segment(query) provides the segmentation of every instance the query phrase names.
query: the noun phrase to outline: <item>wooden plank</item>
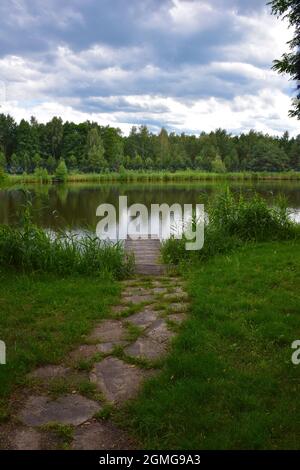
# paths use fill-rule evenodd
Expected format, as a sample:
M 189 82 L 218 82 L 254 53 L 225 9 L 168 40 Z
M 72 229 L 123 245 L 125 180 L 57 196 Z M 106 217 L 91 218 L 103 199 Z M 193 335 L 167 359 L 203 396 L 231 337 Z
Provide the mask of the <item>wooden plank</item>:
M 148 237 L 136 239 L 135 240 L 127 239 L 125 242 L 125 250 L 129 253 L 133 253 L 135 257 L 136 272 L 140 274 L 153 275 L 158 275 L 163 274 L 165 270 L 164 266 L 160 264 L 160 241 L 157 237 L 152 239 Z

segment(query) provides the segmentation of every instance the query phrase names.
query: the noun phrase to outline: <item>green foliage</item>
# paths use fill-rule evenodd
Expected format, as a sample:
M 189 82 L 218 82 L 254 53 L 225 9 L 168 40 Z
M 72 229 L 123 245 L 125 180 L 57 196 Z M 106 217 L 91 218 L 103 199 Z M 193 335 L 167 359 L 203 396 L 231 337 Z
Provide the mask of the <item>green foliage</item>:
M 103 171 L 107 167 L 107 163 L 104 157 L 104 148 L 102 140 L 97 127 L 93 127 L 88 133 L 87 142 L 87 166 L 90 171 L 98 172 Z
M 34 175 L 37 181 L 42 184 L 47 183 L 49 183 L 51 180 L 47 170 L 48 169 L 36 167 L 38 168 L 35 168 Z
M 198 262 L 188 271 L 182 271 L 192 301 L 191 312 L 175 341 L 161 373 L 146 385 L 139 397 L 119 412 L 121 424 L 135 436 L 143 449 L 294 449 L 299 449 L 299 368 L 291 363 L 291 343 L 300 336 L 299 306 L 300 242 L 269 242 L 263 244 L 249 245 L 229 255 L 217 257 L 206 263 Z
M 220 194 L 206 207 L 209 222 L 206 222 L 204 232 L 204 245 L 202 249 L 198 251 L 189 251 L 185 250 L 185 245 L 186 241 L 184 237 L 180 240 L 172 238 L 165 241 L 162 247 L 162 252 L 163 258 L 166 263 L 177 264 L 192 257 L 194 259 L 207 259 L 221 253 L 229 253 L 246 242 L 256 242 L 274 240 L 286 240 L 300 237 L 299 226 L 290 220 L 286 202 L 282 197 L 276 200 L 273 207 L 269 207 L 264 199 L 257 195 L 246 200 L 242 195 L 235 198 L 231 192 L 227 192 Z
M 0 288 L 1 308 L 5 315 L 0 315 L 0 323 L 1 339 L 5 341 L 7 346 L 8 361 L 5 367 L 0 367 L 0 420 L 7 418 L 7 414 L 10 410 L 5 399 L 15 386 L 23 388 L 26 381 L 26 374 L 37 367 L 48 364 L 58 364 L 65 359 L 68 353 L 82 343 L 83 335 L 89 334 L 94 324 L 108 316 L 112 304 L 117 301 L 120 286 L 109 276 L 105 277 L 80 275 L 76 274 L 62 277 L 54 273 L 21 273 L 12 269 L 5 269 L 1 266 L 0 271 Z M 70 384 L 68 379 L 64 384 Z
M 283 73 L 288 74 L 292 80 L 297 81 L 297 87 L 298 93 L 296 97 L 293 101 L 293 108 L 290 112 L 291 116 L 295 116 L 300 120 L 300 87 L 299 83 L 300 79 L 300 57 L 299 42 L 300 20 L 300 7 L 299 0 L 271 0 L 268 4 L 272 6 L 272 13 L 278 17 L 283 16 L 284 18 L 294 30 L 294 38 L 288 42 L 291 52 L 282 54 L 281 59 L 274 61 L 273 69 L 282 74 Z
M 211 167 L 212 171 L 216 173 L 225 173 L 226 171 L 226 167 L 220 156 L 217 156 L 212 162 Z
M 2 168 L 4 170 L 6 166 L 6 160 L 4 152 L 3 153 L 0 149 L 0 168 Z
M 7 175 L 5 173 L 3 168 L 1 166 L 0 168 L 0 183 L 2 183 L 7 179 Z
M 101 126 L 96 123 L 87 121 L 79 124 L 68 122 L 63 123 L 61 119 L 56 117 L 46 124 L 38 123 L 34 117 L 29 122 L 22 120 L 18 126 L 9 115 L 0 114 L 0 149 L 3 150 L 7 172 L 15 174 L 32 174 L 37 167 L 46 168 L 50 174 L 54 174 L 58 164 L 62 159 L 73 173 L 109 173 L 118 172 L 121 165 L 127 170 L 150 171 L 168 171 L 173 173 L 181 171 L 197 170 L 214 173 L 223 173 L 225 168 L 229 172 L 254 171 L 263 171 L 274 172 L 286 170 L 300 171 L 300 137 L 290 137 L 287 132 L 280 138 L 253 131 L 239 136 L 233 136 L 221 128 L 209 133 L 202 132 L 200 136 L 170 133 L 163 129 L 157 134 L 151 133 L 146 126 L 132 127 L 129 136 L 123 136 L 120 130 L 107 126 Z
M 66 181 L 68 173 L 67 167 L 64 161 L 65 160 L 61 160 L 58 165 L 56 170 L 55 175 L 56 180 L 62 183 Z
M 111 276 L 117 278 L 123 278 L 131 272 L 134 263 L 131 258 L 127 259 L 121 244 L 112 244 L 104 242 L 87 232 L 82 237 L 63 231 L 52 235 L 32 223 L 30 212 L 30 205 L 27 205 L 21 217 L 22 226 L 18 228 L 6 225 L 0 226 L 0 267 L 12 267 L 27 272 L 38 272 L 56 273 L 60 275 L 69 275 L 77 273 L 81 275 L 92 275 Z

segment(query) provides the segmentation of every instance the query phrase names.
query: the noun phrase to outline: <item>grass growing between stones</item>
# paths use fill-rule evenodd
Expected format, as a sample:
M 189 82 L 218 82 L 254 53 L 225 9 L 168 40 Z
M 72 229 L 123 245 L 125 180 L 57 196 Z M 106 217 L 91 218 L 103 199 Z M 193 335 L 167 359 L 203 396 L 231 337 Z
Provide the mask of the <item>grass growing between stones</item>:
M 7 353 L 6 365 L 0 365 L 0 419 L 4 420 L 7 416 L 7 399 L 10 393 L 17 387 L 26 383 L 26 374 L 38 366 L 60 363 L 75 346 L 82 343 L 84 335 L 89 333 L 95 323 L 109 315 L 109 308 L 116 300 L 119 294 L 119 285 L 113 281 L 83 276 L 68 276 L 63 278 L 49 274 L 29 275 L 3 270 L 0 274 L 0 339 L 5 341 Z
M 291 364 L 292 341 L 300 338 L 300 298 L 299 294 L 300 276 L 300 242 L 285 242 L 272 242 L 249 245 L 225 256 L 218 256 L 206 262 L 197 262 L 185 276 L 192 303 L 191 312 L 179 333 L 161 374 L 146 384 L 143 392 L 118 415 L 118 419 L 132 432 L 141 443 L 141 449 L 298 449 L 300 436 L 299 426 L 300 412 L 299 396 L 300 390 L 300 368 Z

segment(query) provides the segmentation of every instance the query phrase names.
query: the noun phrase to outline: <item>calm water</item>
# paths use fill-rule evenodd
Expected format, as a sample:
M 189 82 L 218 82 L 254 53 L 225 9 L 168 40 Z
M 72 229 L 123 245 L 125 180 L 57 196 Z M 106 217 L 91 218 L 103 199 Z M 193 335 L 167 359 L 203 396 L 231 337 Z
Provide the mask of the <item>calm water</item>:
M 207 199 L 229 186 L 233 191 L 242 193 L 247 196 L 256 192 L 262 195 L 271 205 L 276 195 L 283 194 L 288 198 L 289 206 L 293 212 L 293 217 L 300 222 L 300 182 L 223 183 L 199 182 L 191 184 L 186 183 L 176 184 L 169 183 L 157 184 L 104 184 L 100 185 L 82 184 L 42 186 L 27 187 L 26 190 L 30 195 L 33 204 L 35 221 L 42 227 L 54 229 L 59 228 L 68 228 L 78 230 L 89 227 L 94 230 L 100 218 L 96 216 L 96 208 L 103 203 L 109 203 L 115 205 L 118 209 L 118 199 L 120 195 L 128 196 L 128 205 L 135 203 L 144 203 L 149 210 L 152 203 L 166 203 L 170 205 L 174 203 L 187 204 L 205 203 Z M 11 224 L 17 223 L 21 206 L 25 203 L 26 196 L 23 190 L 19 189 L 0 190 L 0 223 Z

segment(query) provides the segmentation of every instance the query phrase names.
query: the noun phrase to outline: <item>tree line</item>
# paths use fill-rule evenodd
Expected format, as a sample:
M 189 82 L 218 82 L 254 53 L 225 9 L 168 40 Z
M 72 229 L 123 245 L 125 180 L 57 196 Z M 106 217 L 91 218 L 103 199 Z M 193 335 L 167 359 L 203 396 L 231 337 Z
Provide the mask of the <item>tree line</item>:
M 10 115 L 0 114 L 0 166 L 6 172 L 14 174 L 31 173 L 41 168 L 51 174 L 65 165 L 70 172 L 103 172 L 133 170 L 166 170 L 173 171 L 187 169 L 194 169 L 211 172 L 265 171 L 274 172 L 293 170 L 300 171 L 300 136 L 290 138 L 288 131 L 280 138 L 252 131 L 235 136 L 222 129 L 207 133 L 203 132 L 199 135 L 168 133 L 164 128 L 157 134 L 151 133 L 146 126 L 132 127 L 129 136 L 123 136 L 120 129 L 101 125 L 89 121 L 78 124 L 71 122 L 63 122 L 59 116 L 44 124 L 39 122 L 33 117 L 28 121 L 22 119 L 18 125 Z

